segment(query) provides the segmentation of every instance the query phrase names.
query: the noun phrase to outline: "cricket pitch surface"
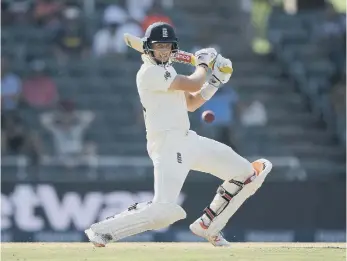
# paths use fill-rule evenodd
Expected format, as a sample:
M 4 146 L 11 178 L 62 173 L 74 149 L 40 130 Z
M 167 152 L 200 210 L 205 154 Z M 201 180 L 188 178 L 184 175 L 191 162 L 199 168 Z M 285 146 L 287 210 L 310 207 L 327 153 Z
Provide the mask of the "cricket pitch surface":
M 90 243 L 1 243 L 1 258 L 5 261 L 101 261 L 169 261 L 175 260 L 180 261 L 269 261 L 342 261 L 346 260 L 346 243 L 232 243 L 230 248 L 217 248 L 207 243 L 112 243 L 104 248 L 96 248 Z

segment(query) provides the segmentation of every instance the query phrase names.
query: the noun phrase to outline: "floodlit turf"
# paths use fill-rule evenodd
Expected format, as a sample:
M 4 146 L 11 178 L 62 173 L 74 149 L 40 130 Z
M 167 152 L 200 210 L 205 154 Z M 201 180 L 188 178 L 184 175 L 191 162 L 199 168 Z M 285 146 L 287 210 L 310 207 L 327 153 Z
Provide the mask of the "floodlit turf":
M 174 260 L 181 261 L 222 261 L 226 260 L 231 261 L 342 261 L 346 260 L 346 245 L 343 243 L 310 243 L 306 244 L 298 243 L 235 243 L 229 248 L 216 248 L 209 244 L 205 243 L 114 243 L 109 245 L 105 248 L 94 248 L 90 243 L 1 243 L 1 256 L 3 261 L 55 261 L 59 260 L 70 261 L 152 261 L 170 261 Z

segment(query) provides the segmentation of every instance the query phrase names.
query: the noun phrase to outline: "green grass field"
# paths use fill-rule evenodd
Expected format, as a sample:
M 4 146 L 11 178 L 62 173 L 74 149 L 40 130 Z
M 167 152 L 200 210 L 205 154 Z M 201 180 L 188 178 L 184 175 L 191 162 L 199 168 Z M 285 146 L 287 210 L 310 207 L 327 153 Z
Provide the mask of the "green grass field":
M 346 247 L 345 243 L 241 243 L 235 243 L 229 248 L 216 248 L 206 243 L 114 243 L 109 245 L 105 248 L 95 248 L 89 243 L 1 243 L 1 256 L 3 261 L 55 261 L 59 260 L 70 261 L 138 261 L 169 261 L 173 260 L 182 261 L 222 261 L 226 260 L 231 261 L 342 261 L 346 260 Z

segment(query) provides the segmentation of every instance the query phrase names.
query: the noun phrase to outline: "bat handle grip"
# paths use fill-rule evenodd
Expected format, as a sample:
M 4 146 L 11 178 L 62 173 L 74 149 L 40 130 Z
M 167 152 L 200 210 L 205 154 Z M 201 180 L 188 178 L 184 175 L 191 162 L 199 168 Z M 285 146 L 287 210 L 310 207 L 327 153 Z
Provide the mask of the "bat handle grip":
M 190 64 L 194 66 L 196 66 L 196 58 L 193 54 L 186 52 L 182 51 L 178 51 L 180 52 L 175 53 L 174 58 L 175 61 L 183 63 Z M 221 71 L 224 73 L 228 73 L 232 74 L 233 70 L 233 68 L 226 66 L 228 67 L 224 67 L 220 68 L 220 72 Z M 212 62 L 209 66 L 209 68 L 211 68 L 213 67 L 213 63 Z

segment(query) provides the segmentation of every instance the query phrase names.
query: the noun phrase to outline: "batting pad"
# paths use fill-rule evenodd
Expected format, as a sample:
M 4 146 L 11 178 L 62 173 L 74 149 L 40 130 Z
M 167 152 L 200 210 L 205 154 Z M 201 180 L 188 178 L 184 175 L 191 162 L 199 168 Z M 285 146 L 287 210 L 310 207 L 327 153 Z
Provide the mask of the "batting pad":
M 225 226 L 231 217 L 239 208 L 246 200 L 248 198 L 254 194 L 262 185 L 265 179 L 270 172 L 272 168 L 272 164 L 270 161 L 263 159 L 259 159 L 265 166 L 264 170 L 251 182 L 244 186 L 236 196 L 231 199 L 227 207 L 220 214 L 215 217 L 207 229 L 207 233 L 210 235 L 215 235 L 219 233 Z M 223 185 L 224 189 L 228 190 L 228 188 Z
M 140 233 L 150 230 L 164 228 L 181 219 L 186 218 L 186 212 L 179 205 L 172 203 L 152 203 L 148 204 L 147 202 L 138 204 L 135 209 L 127 210 L 119 214 L 100 222 L 96 223 L 91 226 L 93 232 L 104 235 L 108 234 L 112 236 L 112 240 L 115 241 Z

